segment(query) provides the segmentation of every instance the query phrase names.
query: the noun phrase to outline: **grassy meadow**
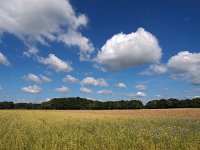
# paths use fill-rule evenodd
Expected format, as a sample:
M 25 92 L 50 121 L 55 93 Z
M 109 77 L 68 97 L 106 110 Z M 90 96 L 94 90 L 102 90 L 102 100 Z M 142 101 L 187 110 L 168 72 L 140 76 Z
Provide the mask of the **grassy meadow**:
M 158 149 L 163 150 L 200 150 L 200 109 L 164 109 L 162 110 L 76 110 L 66 110 L 68 111 L 60 110 L 0 110 L 0 150 L 78 150 L 154 150 Z

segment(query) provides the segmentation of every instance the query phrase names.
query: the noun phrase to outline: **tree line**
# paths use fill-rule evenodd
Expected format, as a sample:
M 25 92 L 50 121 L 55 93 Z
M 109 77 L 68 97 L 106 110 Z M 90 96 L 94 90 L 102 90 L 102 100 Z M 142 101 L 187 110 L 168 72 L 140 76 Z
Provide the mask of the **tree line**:
M 157 109 L 178 108 L 200 108 L 200 98 L 196 98 L 183 100 L 173 99 L 174 98 L 166 99 L 154 100 L 150 101 L 145 105 L 139 100 L 129 100 L 109 101 L 104 101 L 106 102 L 99 101 L 95 101 L 84 98 L 76 97 L 71 97 L 69 98 L 56 98 L 49 100 L 51 101 L 40 103 L 18 103 L 10 102 L 6 101 L 0 102 L 0 109 L 45 109 L 66 110 L 96 110 L 117 109 Z

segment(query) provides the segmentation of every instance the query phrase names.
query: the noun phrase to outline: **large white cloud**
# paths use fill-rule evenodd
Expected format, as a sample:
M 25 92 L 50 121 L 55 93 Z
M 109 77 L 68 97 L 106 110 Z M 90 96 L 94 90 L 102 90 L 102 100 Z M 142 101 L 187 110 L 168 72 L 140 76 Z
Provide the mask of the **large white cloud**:
M 78 79 L 70 75 L 66 75 L 66 76 L 62 81 L 66 83 L 75 83 L 79 80 Z
M 96 79 L 92 77 L 87 77 L 83 79 L 80 83 L 83 87 L 85 85 L 96 86 L 108 86 L 108 84 L 104 78 Z
M 0 64 L 8 66 L 10 65 L 10 63 L 7 58 L 8 57 L 4 56 L 0 51 Z
M 174 77 L 177 77 L 187 81 L 188 82 L 192 84 L 199 85 L 200 85 L 200 53 L 191 53 L 188 51 L 181 51 L 176 55 L 170 58 L 167 64 L 168 69 L 172 72 Z
M 39 57 L 38 55 L 37 59 L 39 62 L 45 65 L 47 65 L 52 68 L 57 72 L 69 72 L 73 70 L 72 66 L 71 68 L 71 63 L 67 62 L 64 61 L 59 58 L 53 54 L 49 54 L 47 58 Z
M 21 88 L 22 91 L 27 93 L 36 94 L 41 92 L 41 88 L 36 85 L 32 85 L 34 86 L 30 86 Z
M 146 31 L 142 28 L 138 28 L 136 32 L 135 33 L 133 32 L 129 34 L 125 34 L 121 33 L 115 35 L 106 42 L 98 53 L 96 59 L 97 62 L 104 65 L 113 70 L 119 70 L 124 68 L 146 64 L 158 63 L 162 55 L 162 51 L 155 36 L 151 34 L 152 33 Z
M 88 57 L 88 53 L 92 52 L 94 48 L 92 44 L 89 39 L 83 36 L 79 31 L 81 27 L 85 27 L 88 22 L 86 15 L 78 13 L 78 16 L 70 4 L 69 0 L 29 0 L 31 1 L 25 0 L 0 0 L 0 34 L 8 33 L 12 34 L 21 39 L 29 46 L 38 42 L 47 46 L 50 41 L 61 41 L 70 46 L 78 46 L 81 50 L 81 55 Z

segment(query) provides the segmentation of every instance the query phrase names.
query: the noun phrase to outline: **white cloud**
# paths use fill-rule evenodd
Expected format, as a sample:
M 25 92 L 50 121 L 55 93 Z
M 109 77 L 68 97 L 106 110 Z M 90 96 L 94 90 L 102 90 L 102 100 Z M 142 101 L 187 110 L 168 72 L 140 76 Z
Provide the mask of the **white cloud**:
M 97 91 L 98 94 L 109 95 L 113 94 L 112 90 L 101 90 Z
M 146 85 L 138 84 L 140 85 L 136 85 L 135 88 L 139 90 L 146 90 L 147 88 L 147 86 Z
M 22 91 L 28 93 L 36 94 L 41 92 L 41 88 L 36 85 L 32 85 L 34 86 L 30 86 L 21 88 Z
M 80 59 L 81 61 L 88 60 L 90 59 L 91 55 L 91 54 L 94 50 L 93 44 L 89 41 L 89 39 L 83 36 L 79 33 L 72 31 L 69 32 L 59 37 L 60 40 L 62 41 L 66 44 L 70 46 L 78 46 L 81 50 L 80 55 Z
M 162 98 L 162 96 L 158 94 L 154 96 L 156 96 L 156 98 Z
M 40 78 L 41 77 L 36 76 L 38 75 L 33 74 L 29 74 L 25 76 L 24 75 L 24 79 L 30 81 L 40 84 L 42 82 Z
M 53 54 L 49 54 L 47 58 L 39 57 L 37 57 L 37 60 L 41 63 L 45 65 L 47 65 L 52 68 L 57 72 L 69 72 L 73 70 L 72 66 L 71 68 L 71 64 L 70 62 L 66 62 L 62 60 Z
M 4 90 L 3 89 L 1 85 L 0 86 L 0 91 Z
M 24 76 L 24 79 L 28 81 L 31 81 L 37 84 L 41 84 L 43 82 L 51 82 L 51 78 L 50 80 L 48 77 L 41 75 L 38 76 L 34 74 L 29 73 L 29 74 Z
M 136 32 L 135 33 L 133 32 L 129 34 L 125 34 L 121 33 L 115 35 L 110 39 L 106 42 L 98 53 L 96 59 L 97 62 L 106 66 L 110 69 L 114 70 L 118 70 L 129 67 L 137 66 L 141 65 L 154 63 L 158 63 L 162 55 L 162 51 L 155 36 L 150 33 L 146 31 L 142 28 L 138 28 Z
M 130 97 L 135 97 L 135 98 L 139 97 L 143 98 L 141 97 L 146 97 L 147 96 L 146 93 L 142 92 L 138 92 L 134 94 L 129 94 Z
M 8 66 L 10 65 L 10 63 L 7 58 L 8 57 L 4 56 L 0 51 L 0 64 Z
M 192 98 L 200 98 L 200 96 L 195 96 Z
M 62 81 L 66 83 L 75 83 L 79 80 L 74 77 L 70 75 L 66 75 L 66 76 Z
M 69 88 L 68 88 L 64 86 L 63 86 L 59 88 L 56 88 L 55 90 L 56 92 L 63 93 L 68 93 L 69 92 Z
M 95 79 L 92 77 L 87 77 L 83 79 L 80 83 L 83 87 L 85 85 L 96 86 L 108 86 L 108 84 L 104 78 L 96 79 Z
M 118 83 L 117 86 L 119 88 L 126 88 L 126 85 L 123 83 Z
M 40 52 L 39 51 L 38 49 L 34 47 L 31 47 L 27 50 L 29 51 L 24 51 L 23 54 L 28 57 L 33 56 L 31 55 L 36 55 Z
M 80 91 L 84 93 L 91 94 L 92 92 L 92 90 L 84 87 L 82 87 L 81 86 Z
M 168 69 L 172 72 L 174 77 L 183 79 L 192 84 L 196 85 L 200 85 L 200 53 L 191 53 L 187 51 L 181 51 L 176 55 L 170 58 L 167 64 Z
M 43 75 L 40 75 L 40 79 L 44 82 L 51 82 L 52 80 L 47 77 Z
M 54 41 L 61 41 L 67 45 L 72 46 L 78 46 L 81 50 L 80 54 L 88 57 L 93 50 L 93 46 L 89 39 L 83 36 L 79 31 L 82 27 L 86 27 L 88 22 L 86 15 L 80 13 L 76 14 L 75 10 L 72 7 L 69 0 L 34 0 L 30 1 L 24 0 L 7 0 L 5 1 L 0 1 L 0 34 L 9 33 L 14 35 L 24 41 L 27 46 L 33 45 L 38 42 L 44 45 L 48 45 L 49 42 Z
M 160 64 L 152 64 L 154 65 L 150 65 L 148 69 L 140 73 L 140 75 L 148 75 L 159 74 L 163 74 L 167 72 L 168 70 L 166 65 Z

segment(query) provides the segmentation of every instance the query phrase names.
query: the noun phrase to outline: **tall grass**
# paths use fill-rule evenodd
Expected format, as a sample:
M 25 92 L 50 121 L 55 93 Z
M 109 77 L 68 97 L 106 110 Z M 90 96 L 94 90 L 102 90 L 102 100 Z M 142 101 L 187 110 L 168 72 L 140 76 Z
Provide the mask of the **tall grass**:
M 47 111 L 21 110 L 0 110 L 0 149 L 3 150 L 67 150 L 108 150 L 106 149 L 119 150 L 123 149 L 126 150 L 152 150 L 150 149 L 188 150 L 192 149 L 196 150 L 200 149 L 200 109 L 173 109 L 169 110 L 129 110 L 97 111 L 55 111 L 51 110 Z

